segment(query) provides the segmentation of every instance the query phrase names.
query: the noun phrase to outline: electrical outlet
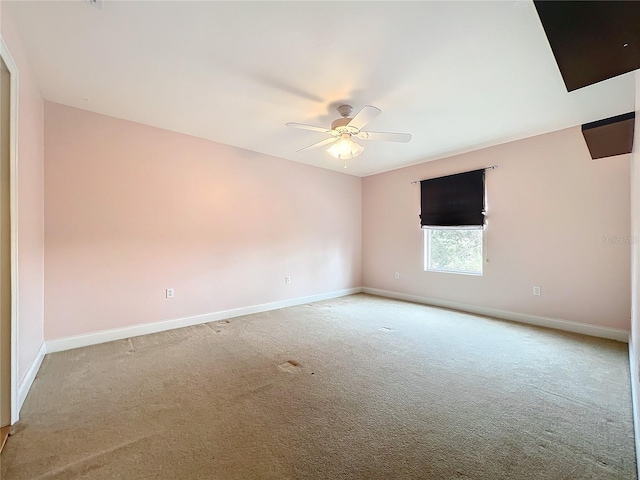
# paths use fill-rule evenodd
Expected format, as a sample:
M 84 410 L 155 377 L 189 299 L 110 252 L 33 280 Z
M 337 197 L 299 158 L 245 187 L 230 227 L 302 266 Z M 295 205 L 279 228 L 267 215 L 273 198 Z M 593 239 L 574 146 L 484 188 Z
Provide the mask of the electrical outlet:
M 291 282 L 291 277 L 289 276 L 285 276 L 285 282 L 286 284 L 290 284 Z
M 398 279 L 400 278 L 400 276 L 399 272 L 395 272 L 395 278 Z
M 85 0 L 85 2 L 92 6 L 102 9 L 103 7 L 103 0 Z
M 170 288 L 166 289 L 166 297 L 167 299 L 172 298 L 174 298 L 174 290 L 173 288 Z
M 541 287 L 539 286 L 533 286 L 533 295 L 538 296 L 542 295 L 541 294 Z

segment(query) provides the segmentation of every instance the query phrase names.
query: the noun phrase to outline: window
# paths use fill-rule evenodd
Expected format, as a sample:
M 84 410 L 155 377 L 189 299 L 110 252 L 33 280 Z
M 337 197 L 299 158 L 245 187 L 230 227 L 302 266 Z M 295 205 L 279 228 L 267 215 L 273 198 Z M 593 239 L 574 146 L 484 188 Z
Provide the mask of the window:
M 440 228 L 424 228 L 424 270 L 476 275 L 483 275 L 483 229 L 462 229 Z
M 421 181 L 421 226 L 424 230 L 424 271 L 448 272 L 475 275 L 483 275 L 483 230 L 485 223 L 485 187 L 484 182 L 485 168 Z

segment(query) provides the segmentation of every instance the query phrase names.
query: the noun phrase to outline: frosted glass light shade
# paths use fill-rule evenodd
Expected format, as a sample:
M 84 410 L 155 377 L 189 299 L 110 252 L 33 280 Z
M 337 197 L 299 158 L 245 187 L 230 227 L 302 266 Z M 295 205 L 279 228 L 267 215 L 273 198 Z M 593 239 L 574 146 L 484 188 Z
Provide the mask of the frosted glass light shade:
M 329 154 L 338 159 L 350 159 L 359 155 L 364 151 L 364 147 L 363 147 L 356 142 L 348 135 L 345 135 L 337 141 L 327 150 Z

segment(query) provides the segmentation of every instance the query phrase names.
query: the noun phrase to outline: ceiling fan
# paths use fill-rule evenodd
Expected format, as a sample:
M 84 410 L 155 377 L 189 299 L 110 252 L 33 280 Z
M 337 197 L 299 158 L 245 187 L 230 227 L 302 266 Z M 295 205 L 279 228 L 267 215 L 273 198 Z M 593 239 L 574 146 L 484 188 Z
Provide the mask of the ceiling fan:
M 379 108 L 369 105 L 364 106 L 352 119 L 350 116 L 353 110 L 352 106 L 344 104 L 336 108 L 341 117 L 333 121 L 330 129 L 315 126 L 292 122 L 287 123 L 286 126 L 315 131 L 331 135 L 330 137 L 298 150 L 298 152 L 318 148 L 326 145 L 333 144 L 327 151 L 336 158 L 346 160 L 360 155 L 364 149 L 355 139 L 365 140 L 399 142 L 404 143 L 411 141 L 412 134 L 362 131 L 360 130 L 383 111 Z

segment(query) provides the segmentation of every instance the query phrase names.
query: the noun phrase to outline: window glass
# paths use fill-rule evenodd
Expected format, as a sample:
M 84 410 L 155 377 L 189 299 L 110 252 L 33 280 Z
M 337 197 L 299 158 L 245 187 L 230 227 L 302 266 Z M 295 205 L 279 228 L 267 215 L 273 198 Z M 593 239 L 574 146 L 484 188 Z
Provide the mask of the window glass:
M 425 241 L 425 270 L 432 271 L 459 273 L 465 274 L 482 275 L 483 261 L 483 229 L 444 229 L 430 228 L 424 229 Z

